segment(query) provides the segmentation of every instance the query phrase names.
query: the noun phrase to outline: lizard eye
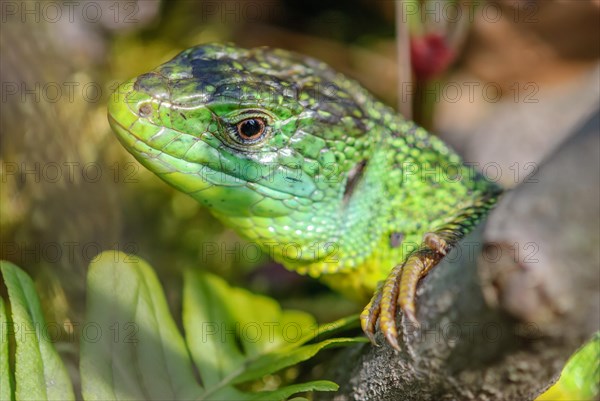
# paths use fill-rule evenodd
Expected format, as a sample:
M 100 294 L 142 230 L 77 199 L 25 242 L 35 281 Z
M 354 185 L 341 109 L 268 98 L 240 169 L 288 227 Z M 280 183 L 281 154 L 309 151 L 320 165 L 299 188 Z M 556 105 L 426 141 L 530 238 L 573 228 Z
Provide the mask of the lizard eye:
M 273 130 L 271 124 L 275 121 L 275 117 L 269 113 L 263 110 L 251 109 L 239 109 L 219 117 L 225 126 L 225 135 L 224 139 L 228 144 L 241 150 L 248 151 L 255 150 L 269 137 Z
M 260 118 L 250 118 L 241 121 L 236 125 L 237 133 L 243 141 L 254 142 L 260 139 L 263 135 L 265 131 L 266 125 L 265 121 Z

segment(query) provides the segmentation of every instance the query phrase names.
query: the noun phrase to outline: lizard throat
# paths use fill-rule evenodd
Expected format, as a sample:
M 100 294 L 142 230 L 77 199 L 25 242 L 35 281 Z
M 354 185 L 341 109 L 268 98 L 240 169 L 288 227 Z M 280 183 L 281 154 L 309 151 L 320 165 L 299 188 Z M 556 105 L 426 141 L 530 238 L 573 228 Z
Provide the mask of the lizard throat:
M 343 198 L 345 205 L 352 196 L 357 185 L 360 180 L 363 176 L 367 163 L 366 159 L 360 162 L 349 171 L 348 178 L 344 192 L 344 196 Z

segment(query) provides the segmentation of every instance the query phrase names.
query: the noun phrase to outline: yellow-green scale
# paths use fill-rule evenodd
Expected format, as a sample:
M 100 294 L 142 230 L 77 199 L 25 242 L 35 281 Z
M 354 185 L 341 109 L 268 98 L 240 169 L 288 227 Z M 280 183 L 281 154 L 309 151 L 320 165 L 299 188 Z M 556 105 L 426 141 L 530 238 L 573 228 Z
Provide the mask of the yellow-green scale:
M 261 246 L 289 269 L 321 278 L 333 287 L 355 298 L 366 299 L 395 266 L 405 260 L 409 252 L 420 244 L 424 233 L 437 229 L 454 220 L 496 188 L 477 175 L 440 141 L 371 97 L 360 85 L 329 68 L 322 62 L 285 51 L 265 48 L 242 49 L 229 45 L 211 44 L 186 50 L 166 64 L 119 87 L 109 104 L 110 122 L 124 146 L 145 166 L 167 182 L 198 200 L 226 224 Z M 256 118 L 266 127 L 258 140 L 246 141 L 239 134 L 239 123 Z M 479 214 L 460 219 L 463 225 L 476 224 Z

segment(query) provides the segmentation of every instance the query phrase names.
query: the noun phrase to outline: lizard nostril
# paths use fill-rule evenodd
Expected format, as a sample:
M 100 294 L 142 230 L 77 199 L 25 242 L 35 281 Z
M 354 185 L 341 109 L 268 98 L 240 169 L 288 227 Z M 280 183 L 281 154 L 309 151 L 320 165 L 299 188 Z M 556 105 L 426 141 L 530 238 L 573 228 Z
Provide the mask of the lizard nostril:
M 146 117 L 150 115 L 152 112 L 152 108 L 150 104 L 146 103 L 145 103 L 141 105 L 138 110 L 138 114 L 142 117 Z

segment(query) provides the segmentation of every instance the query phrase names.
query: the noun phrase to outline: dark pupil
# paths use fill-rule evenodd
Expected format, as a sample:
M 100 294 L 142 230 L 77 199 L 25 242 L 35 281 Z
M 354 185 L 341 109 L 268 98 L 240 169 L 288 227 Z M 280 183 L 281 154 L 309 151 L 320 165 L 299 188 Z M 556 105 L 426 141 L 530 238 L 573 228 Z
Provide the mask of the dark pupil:
M 240 133 L 245 136 L 248 137 L 252 137 L 260 133 L 262 129 L 262 125 L 261 122 L 255 119 L 251 119 L 244 121 L 240 126 Z

